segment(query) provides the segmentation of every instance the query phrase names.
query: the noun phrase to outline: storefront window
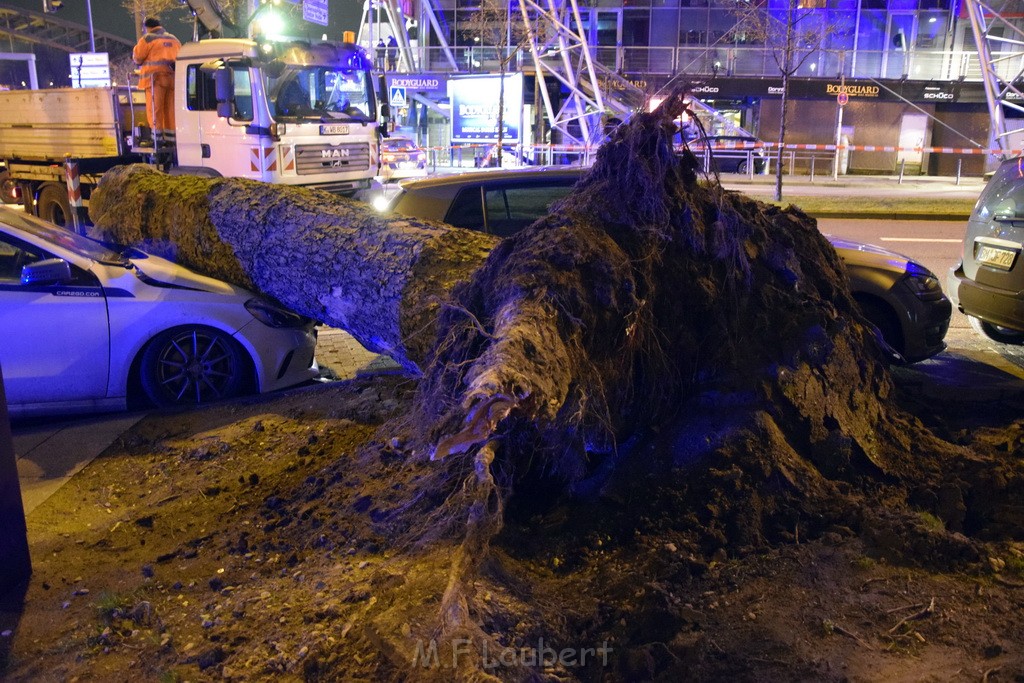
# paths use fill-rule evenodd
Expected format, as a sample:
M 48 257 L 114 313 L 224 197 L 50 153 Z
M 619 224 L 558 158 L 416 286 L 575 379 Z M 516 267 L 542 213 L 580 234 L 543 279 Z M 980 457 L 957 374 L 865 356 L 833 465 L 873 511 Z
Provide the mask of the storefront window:
M 915 46 L 920 49 L 943 49 L 948 28 L 948 17 L 946 12 L 922 12 L 919 18 L 918 31 Z
M 625 47 L 638 45 L 647 46 L 653 46 L 661 44 L 652 40 L 650 29 L 651 19 L 651 9 L 625 9 L 623 12 L 622 43 Z

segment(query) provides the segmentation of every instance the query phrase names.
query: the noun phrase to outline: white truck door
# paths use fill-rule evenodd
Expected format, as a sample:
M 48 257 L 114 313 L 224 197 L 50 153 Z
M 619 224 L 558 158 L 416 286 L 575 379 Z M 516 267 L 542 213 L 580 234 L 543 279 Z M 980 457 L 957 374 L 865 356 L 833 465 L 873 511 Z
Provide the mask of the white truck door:
M 212 109 L 215 114 L 216 102 L 211 77 L 200 71 L 199 64 L 179 64 L 178 69 L 184 68 L 184 75 L 177 75 L 178 91 L 175 99 L 182 102 L 177 108 L 175 124 L 176 132 L 177 157 L 179 166 L 200 167 L 204 165 L 204 158 L 207 154 L 203 146 L 202 131 L 200 120 L 201 115 Z M 184 82 L 184 88 L 179 86 Z
M 261 146 L 261 140 L 266 140 L 256 119 L 266 118 L 256 111 L 251 72 L 246 66 L 232 66 L 236 114 L 231 121 L 218 116 L 214 78 L 212 73 L 202 71 L 197 64 L 189 64 L 185 76 L 188 99 L 186 117 L 178 125 L 178 158 L 180 166 L 196 166 L 209 168 L 226 177 L 244 177 L 265 180 L 276 164 L 276 148 L 270 145 Z

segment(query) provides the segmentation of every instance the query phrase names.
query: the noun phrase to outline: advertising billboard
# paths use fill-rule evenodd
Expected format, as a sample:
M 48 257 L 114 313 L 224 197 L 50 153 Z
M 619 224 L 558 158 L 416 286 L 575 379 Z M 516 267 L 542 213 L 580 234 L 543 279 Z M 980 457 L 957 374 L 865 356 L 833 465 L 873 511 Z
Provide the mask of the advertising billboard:
M 498 107 L 501 84 L 501 75 L 482 75 L 452 78 L 448 81 L 452 109 L 451 120 L 452 129 L 451 142 L 475 142 L 498 143 Z M 502 137 L 503 144 L 515 144 L 522 139 L 523 78 L 521 73 L 505 75 L 503 125 L 504 131 Z

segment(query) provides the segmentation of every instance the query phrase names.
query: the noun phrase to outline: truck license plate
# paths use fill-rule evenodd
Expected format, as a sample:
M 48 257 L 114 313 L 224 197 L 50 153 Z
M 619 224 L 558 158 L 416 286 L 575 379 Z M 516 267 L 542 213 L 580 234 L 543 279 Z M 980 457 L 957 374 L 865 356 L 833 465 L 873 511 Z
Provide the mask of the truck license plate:
M 349 125 L 345 124 L 329 124 L 320 126 L 320 135 L 345 135 L 349 134 Z
M 1015 251 L 984 245 L 979 247 L 976 258 L 976 260 L 980 263 L 1004 270 L 1010 270 L 1013 264 L 1016 255 Z

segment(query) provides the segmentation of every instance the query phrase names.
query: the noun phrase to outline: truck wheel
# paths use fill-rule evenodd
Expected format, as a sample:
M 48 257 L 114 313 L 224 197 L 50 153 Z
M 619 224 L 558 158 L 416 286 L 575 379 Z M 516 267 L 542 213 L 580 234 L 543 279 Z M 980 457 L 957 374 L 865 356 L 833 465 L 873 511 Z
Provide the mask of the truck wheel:
M 71 210 L 66 189 L 62 186 L 51 184 L 43 187 L 40 193 L 37 206 L 37 215 L 41 218 L 62 227 L 67 226 L 70 222 Z
M 4 170 L 0 172 L 0 202 L 8 204 L 21 204 L 20 195 L 17 184 L 10 176 L 10 171 Z

